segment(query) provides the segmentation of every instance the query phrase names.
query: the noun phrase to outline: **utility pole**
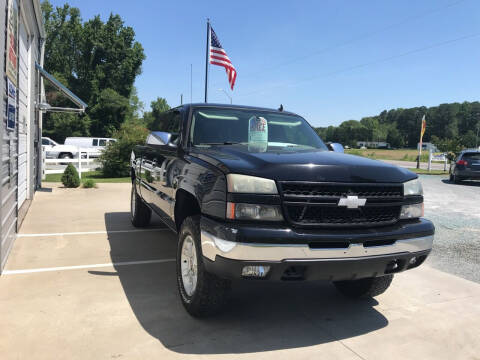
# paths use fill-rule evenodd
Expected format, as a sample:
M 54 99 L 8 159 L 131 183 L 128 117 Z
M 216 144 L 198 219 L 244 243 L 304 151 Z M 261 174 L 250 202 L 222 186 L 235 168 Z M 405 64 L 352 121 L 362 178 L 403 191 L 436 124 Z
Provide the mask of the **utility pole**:
M 183 105 L 183 94 L 181 94 L 181 105 Z

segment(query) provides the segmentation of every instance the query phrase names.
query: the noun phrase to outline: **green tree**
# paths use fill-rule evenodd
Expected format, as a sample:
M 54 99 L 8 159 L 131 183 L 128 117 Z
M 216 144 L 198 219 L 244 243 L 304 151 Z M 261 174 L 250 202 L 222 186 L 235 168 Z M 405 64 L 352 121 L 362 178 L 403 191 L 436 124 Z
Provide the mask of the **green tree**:
M 73 136 L 90 136 L 90 127 L 91 121 L 88 115 L 80 115 L 69 113 L 50 113 L 45 119 L 43 125 L 42 134 L 51 138 L 60 143 L 63 143 L 66 137 Z
M 360 140 L 387 141 L 394 147 L 405 146 L 415 149 L 419 140 L 422 116 L 426 115 L 427 128 L 423 138 L 423 142 L 441 143 L 445 151 L 453 151 L 467 147 L 474 146 L 474 137 L 477 123 L 480 119 L 480 102 L 465 102 L 461 103 L 442 104 L 428 108 L 424 106 L 406 109 L 401 108 L 382 111 L 379 115 L 362 118 L 359 122 L 355 120 L 348 120 L 336 127 L 330 126 L 321 130 L 326 141 L 332 141 L 341 142 L 348 145 Z
M 80 183 L 80 179 L 78 173 L 76 169 L 72 164 L 68 164 L 62 175 L 61 180 L 64 186 L 68 188 L 75 188 L 79 187 Z
M 386 142 L 390 144 L 391 147 L 398 148 L 402 147 L 404 145 L 402 136 L 401 135 L 398 129 L 394 126 L 388 130 L 388 133 L 386 138 Z
M 113 135 L 117 140 L 118 142 L 110 143 L 102 153 L 99 159 L 102 173 L 105 177 L 124 177 L 129 176 L 129 169 L 130 157 L 133 147 L 138 144 L 144 144 L 149 131 L 143 126 L 137 123 L 131 122 L 126 122 L 121 125 L 120 130 L 116 131 Z
M 164 113 L 170 109 L 170 107 L 167 102 L 165 98 L 158 97 L 157 99 L 151 102 L 151 111 L 144 113 L 144 122 L 148 129 L 152 130 L 161 129 L 164 122 Z
M 135 39 L 135 32 L 131 27 L 125 26 L 120 16 L 111 14 L 106 22 L 103 22 L 99 15 L 83 23 L 79 9 L 66 4 L 62 7 L 53 8 L 49 1 L 45 0 L 42 5 L 46 34 L 44 68 L 88 104 L 86 111 L 88 117 L 80 118 L 83 123 L 81 135 L 109 136 L 119 129 L 122 122 L 132 118 L 136 110 L 132 110 L 132 95 L 137 96 L 133 85 L 137 75 L 141 73 L 141 66 L 145 56 L 142 46 Z M 56 139 L 62 138 L 65 134 L 78 132 L 78 127 L 69 133 L 67 123 L 73 125 L 70 114 L 59 114 L 55 116 L 48 114 L 44 129 Z M 49 92 L 48 100 L 51 105 L 66 106 L 66 99 Z

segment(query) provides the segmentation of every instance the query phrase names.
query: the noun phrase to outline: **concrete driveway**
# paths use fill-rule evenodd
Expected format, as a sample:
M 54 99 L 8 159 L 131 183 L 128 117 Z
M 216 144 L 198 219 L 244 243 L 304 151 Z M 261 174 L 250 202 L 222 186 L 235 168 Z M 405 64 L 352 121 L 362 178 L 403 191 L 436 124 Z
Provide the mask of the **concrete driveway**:
M 418 269 L 397 275 L 389 291 L 373 300 L 353 301 L 342 298 L 329 283 L 234 284 L 234 292 L 227 311 L 215 318 L 200 320 L 192 318 L 183 310 L 176 289 L 174 260 L 176 248 L 176 235 L 162 227 L 160 220 L 155 218 L 150 229 L 136 230 L 129 223 L 129 184 L 100 184 L 98 189 L 66 189 L 44 185 L 52 189 L 38 192 L 26 218 L 7 265 L 7 272 L 0 277 L 0 359 L 106 359 L 173 358 L 305 359 L 480 359 L 480 285 L 424 265 Z

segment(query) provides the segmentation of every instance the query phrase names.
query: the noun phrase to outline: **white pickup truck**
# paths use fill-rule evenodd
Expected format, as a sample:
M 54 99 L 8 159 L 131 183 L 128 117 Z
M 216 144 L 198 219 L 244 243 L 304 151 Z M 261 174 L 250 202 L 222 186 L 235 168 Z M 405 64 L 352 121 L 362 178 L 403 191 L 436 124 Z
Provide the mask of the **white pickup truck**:
M 93 158 L 99 156 L 108 143 L 116 141 L 116 139 L 108 138 L 80 137 L 67 137 L 65 140 L 65 144 L 59 144 L 50 138 L 48 137 L 42 137 L 42 146 L 46 152 L 46 158 L 51 159 L 69 159 L 78 158 L 78 152 L 80 147 L 84 157 L 86 152 L 88 152 L 89 156 Z

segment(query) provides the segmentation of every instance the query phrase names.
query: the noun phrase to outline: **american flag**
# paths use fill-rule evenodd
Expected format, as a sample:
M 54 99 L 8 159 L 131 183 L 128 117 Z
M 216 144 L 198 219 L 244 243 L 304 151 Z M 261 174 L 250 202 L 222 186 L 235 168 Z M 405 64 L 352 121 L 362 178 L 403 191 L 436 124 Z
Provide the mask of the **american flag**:
M 232 91 L 233 90 L 237 74 L 237 73 L 227 54 L 220 43 L 216 34 L 212 28 L 210 28 L 211 34 L 210 32 L 211 37 L 210 46 L 210 58 L 209 60 L 210 64 L 221 66 L 225 68 Z

